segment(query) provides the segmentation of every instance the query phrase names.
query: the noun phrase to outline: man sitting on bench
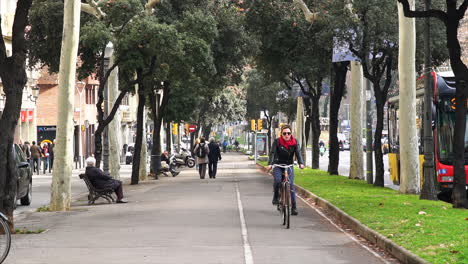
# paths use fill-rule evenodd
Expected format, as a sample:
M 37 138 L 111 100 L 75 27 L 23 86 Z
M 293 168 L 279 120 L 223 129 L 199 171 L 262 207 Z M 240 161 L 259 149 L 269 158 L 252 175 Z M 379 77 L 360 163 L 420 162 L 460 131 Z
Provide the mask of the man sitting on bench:
M 91 183 L 95 188 L 100 189 L 112 189 L 116 192 L 117 198 L 116 203 L 127 203 L 127 201 L 123 200 L 123 195 L 122 182 L 114 179 L 109 176 L 109 174 L 104 172 L 100 168 L 95 167 L 96 161 L 94 157 L 89 157 L 86 161 L 86 165 L 87 165 L 85 173 L 88 177 Z

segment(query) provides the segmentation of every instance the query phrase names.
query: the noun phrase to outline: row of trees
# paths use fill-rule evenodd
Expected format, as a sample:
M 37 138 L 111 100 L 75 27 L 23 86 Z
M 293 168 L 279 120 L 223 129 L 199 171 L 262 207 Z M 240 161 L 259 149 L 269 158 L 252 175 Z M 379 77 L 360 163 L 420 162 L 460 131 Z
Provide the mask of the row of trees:
M 292 84 L 299 85 L 307 96 L 306 103 L 312 107 L 308 107 L 307 117 L 317 121 L 319 116 L 317 102 L 320 96 L 321 80 L 328 80 L 333 83 L 330 99 L 330 152 L 328 173 L 337 175 L 339 158 L 338 141 L 336 136 L 338 121 L 338 111 L 344 91 L 345 77 L 349 66 L 347 62 L 331 62 L 332 47 L 348 47 L 353 56 L 362 64 L 364 77 L 372 83 L 377 113 L 377 122 L 374 135 L 374 143 L 376 170 L 374 185 L 384 186 L 384 174 L 383 155 L 381 146 L 382 132 L 384 125 L 384 107 L 387 100 L 389 89 L 395 85 L 397 77 L 399 38 L 397 3 L 402 2 L 406 15 L 437 18 L 445 22 L 432 21 L 431 33 L 432 59 L 432 67 L 438 66 L 449 58 L 457 78 L 457 88 L 464 85 L 464 79 L 467 75 L 460 59 L 460 49 L 456 35 L 460 19 L 462 19 L 466 10 L 467 0 L 458 5 L 456 1 L 432 1 L 435 10 L 411 13 L 407 1 L 330 1 L 322 2 L 297 0 L 292 2 L 276 0 L 272 1 L 245 1 L 240 4 L 245 11 L 247 19 L 247 27 L 258 39 L 259 52 L 255 57 L 255 67 L 272 83 L 281 81 L 290 89 Z M 454 193 L 454 200 L 465 199 L 461 204 L 466 204 L 466 196 L 464 192 L 465 180 L 463 169 L 463 144 L 465 109 L 458 116 L 456 131 L 459 165 L 456 183 L 458 189 Z M 423 67 L 423 49 L 418 48 L 416 55 L 416 68 L 421 74 Z M 314 129 L 315 122 L 311 120 L 313 134 L 312 147 L 317 150 L 319 130 Z M 422 43 L 422 21 L 417 21 L 417 43 Z M 313 167 L 318 167 L 318 156 L 315 150 L 312 156 Z M 461 91 L 457 96 L 457 100 L 464 101 Z M 420 1 L 416 6 L 420 8 L 424 5 Z M 463 207 L 456 202 L 454 207 Z
M 384 116 L 383 111 L 390 87 L 394 84 L 398 48 L 397 8 L 396 1 L 358 0 L 347 2 L 335 0 L 325 2 L 309 1 L 201 1 L 117 0 L 111 1 L 81 0 L 81 8 L 77 75 L 79 79 L 95 74 L 99 80 L 98 101 L 96 105 L 99 125 L 95 134 L 96 158 L 100 164 L 102 152 L 102 132 L 113 119 L 124 96 L 130 92 L 139 98 L 137 135 L 131 182 L 137 185 L 143 137 L 143 120 L 145 107 L 149 109 L 154 125 L 152 157 L 157 157 L 161 151 L 159 134 L 163 118 L 167 122 L 186 121 L 197 124 L 200 132 L 209 133 L 213 125 L 228 120 L 240 120 L 245 114 L 254 119 L 260 110 L 267 116 L 267 128 L 271 131 L 274 114 L 278 111 L 287 112 L 292 108 L 290 99 L 280 96 L 297 85 L 305 95 L 306 121 L 312 132 L 311 144 L 313 148 L 312 161 L 313 168 L 318 168 L 318 143 L 320 135 L 319 102 L 323 82 L 333 83 L 330 98 L 330 164 L 328 170 L 330 174 L 338 174 L 339 153 L 337 136 L 338 112 L 345 89 L 345 79 L 349 66 L 348 62 L 331 62 L 333 47 L 347 45 L 354 56 L 361 61 L 364 76 L 372 82 L 377 112 L 377 124 L 374 137 L 376 169 L 375 185 L 383 186 L 383 163 L 381 143 Z M 13 211 L 16 176 L 11 149 L 13 137 L 21 106 L 22 90 L 26 82 L 26 57 L 31 66 L 47 66 L 50 72 L 54 73 L 60 70 L 64 23 L 64 2 L 49 0 L 18 0 L 13 29 L 13 51 L 11 56 L 7 56 L 4 40 L 0 40 L 0 72 L 6 96 L 5 110 L 0 120 L 0 163 L 0 209 L 11 216 Z M 397 0 L 403 3 L 405 15 L 417 17 L 431 16 L 441 20 L 444 24 L 433 24 L 433 65 L 446 61 L 447 51 L 440 46 L 447 45 L 457 82 L 457 103 L 465 100 L 467 68 L 460 60 L 460 48 L 456 35 L 460 19 L 464 16 L 468 4 L 466 0 L 459 6 L 455 0 L 435 1 L 434 6 L 446 9 L 412 13 L 407 0 Z M 454 194 L 458 207 L 466 205 L 466 197 L 461 196 L 464 180 L 462 143 L 465 129 L 464 116 L 466 109 L 460 106 L 457 110 L 457 122 L 455 138 L 457 160 L 455 164 L 456 186 Z M 104 91 L 112 72 L 118 69 L 119 93 L 107 117 L 103 111 Z M 109 66 L 105 58 L 105 49 L 111 41 L 115 50 Z M 243 71 L 248 64 L 255 69 L 247 75 L 243 87 L 232 86 L 241 83 Z M 56 180 L 54 175 L 54 184 L 65 184 L 64 191 L 69 193 L 69 181 Z M 151 163 L 151 169 L 157 172 L 159 159 L 154 158 Z M 244 96 L 250 96 L 267 95 L 260 100 L 250 100 Z M 445 28 L 448 42 L 440 41 Z M 59 210 L 68 210 L 69 204 L 65 203 Z

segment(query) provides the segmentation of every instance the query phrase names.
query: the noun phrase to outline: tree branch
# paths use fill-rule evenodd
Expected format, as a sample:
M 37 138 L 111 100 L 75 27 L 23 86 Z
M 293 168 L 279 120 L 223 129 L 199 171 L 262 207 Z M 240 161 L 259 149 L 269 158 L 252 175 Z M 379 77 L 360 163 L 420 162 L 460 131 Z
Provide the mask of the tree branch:
M 110 113 L 108 115 L 104 121 L 103 119 L 103 125 L 104 127 L 108 125 L 114 118 L 114 116 L 119 108 L 122 101 L 127 92 L 128 91 L 121 91 L 121 92 L 115 102 Z
M 149 0 L 147 4 L 146 3 L 145 8 L 147 15 L 149 15 L 153 14 L 154 10 L 155 9 L 153 9 L 155 5 L 161 2 L 161 0 Z
M 87 0 L 87 2 L 88 4 L 85 3 L 81 3 L 81 10 L 84 12 L 96 17 L 97 18 L 101 20 L 106 17 L 106 15 L 99 7 L 99 5 L 103 2 L 102 0 L 96 3 L 94 0 Z
M 12 42 L 12 51 L 13 56 L 17 56 L 21 57 L 20 62 L 18 63 L 23 63 L 26 59 L 26 52 L 25 29 L 27 25 L 27 20 L 28 14 L 33 0 L 19 0 L 17 3 L 17 7 L 15 13 L 13 25 Z M 3 34 L 1 37 L 3 38 Z
M 465 0 L 459 8 L 457 12 L 458 13 L 458 17 L 460 20 L 463 19 L 463 18 L 468 7 L 468 0 Z
M 2 27 L 0 26 L 0 59 L 0 64 L 4 64 L 3 63 L 5 60 L 7 55 L 6 52 L 6 46 L 4 41 Z M 0 24 L 1 26 L 2 19 L 0 16 Z
M 319 16 L 319 14 L 318 12 L 312 13 L 304 2 L 303 0 L 294 0 L 294 3 L 300 7 L 304 14 L 306 21 L 312 23 L 318 20 Z
M 292 86 L 285 80 L 287 79 L 283 79 L 282 81 L 285 86 L 290 90 L 292 90 Z
M 430 17 L 437 18 L 439 19 L 446 24 L 447 24 L 448 20 L 448 14 L 440 10 L 436 10 L 432 9 L 425 11 L 414 11 L 410 9 L 410 6 L 408 0 L 396 0 L 401 3 L 403 7 L 404 15 L 407 17 L 419 18 Z M 467 0 L 465 0 L 466 3 Z

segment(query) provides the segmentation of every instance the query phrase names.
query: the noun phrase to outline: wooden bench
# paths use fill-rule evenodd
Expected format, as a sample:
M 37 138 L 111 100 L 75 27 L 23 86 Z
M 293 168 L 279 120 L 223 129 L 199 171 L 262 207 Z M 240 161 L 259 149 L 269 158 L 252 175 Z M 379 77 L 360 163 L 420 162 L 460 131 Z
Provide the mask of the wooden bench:
M 112 189 L 98 189 L 93 186 L 88 177 L 86 174 L 80 174 L 79 177 L 84 180 L 89 191 L 88 199 L 88 203 L 89 205 L 94 204 L 97 199 L 102 198 L 106 199 L 109 203 L 115 202 L 115 201 L 112 195 L 115 191 Z

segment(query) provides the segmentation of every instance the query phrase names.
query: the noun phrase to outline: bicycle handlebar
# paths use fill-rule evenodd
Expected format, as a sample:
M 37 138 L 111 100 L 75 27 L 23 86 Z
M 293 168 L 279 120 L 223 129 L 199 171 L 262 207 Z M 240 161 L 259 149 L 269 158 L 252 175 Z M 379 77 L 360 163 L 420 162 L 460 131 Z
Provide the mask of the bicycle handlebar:
M 272 164 L 272 167 L 278 167 L 286 169 L 294 166 L 294 164 L 286 165 L 288 164 Z

